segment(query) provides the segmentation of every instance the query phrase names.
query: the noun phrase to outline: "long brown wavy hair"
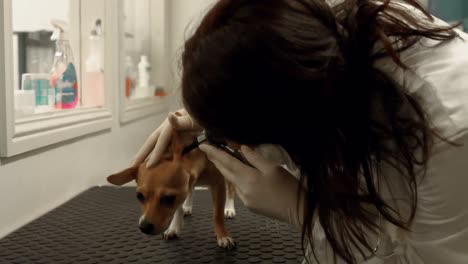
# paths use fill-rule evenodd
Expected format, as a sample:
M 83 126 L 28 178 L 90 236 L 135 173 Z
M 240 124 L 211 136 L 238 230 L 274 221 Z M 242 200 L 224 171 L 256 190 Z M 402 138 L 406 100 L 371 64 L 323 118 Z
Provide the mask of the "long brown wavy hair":
M 375 245 L 368 241 L 365 230 L 378 234 L 382 228 L 375 219 L 379 216 L 401 228 L 409 230 L 415 213 L 418 198 L 416 180 L 419 168 L 425 168 L 429 158 L 433 141 L 437 134 L 430 122 L 420 99 L 410 95 L 404 87 L 374 65 L 377 60 L 388 57 L 403 69 L 408 69 L 400 59 L 399 54 L 416 44 L 422 38 L 445 41 L 458 37 L 452 26 L 436 26 L 431 15 L 415 0 L 347 0 L 332 7 L 320 0 L 220 0 L 210 10 L 192 36 L 186 41 L 182 59 L 182 91 L 184 103 L 190 114 L 205 128 L 236 142 L 249 145 L 269 143 L 283 146 L 302 170 L 301 182 L 307 185 L 302 232 L 303 251 L 307 243 L 313 244 L 312 235 L 314 211 L 334 252 L 347 263 L 356 263 L 359 255 L 363 258 L 372 254 Z M 384 163 L 393 166 L 406 183 L 411 195 L 411 213 L 408 218 L 384 201 L 377 187 L 386 176 L 381 170 Z

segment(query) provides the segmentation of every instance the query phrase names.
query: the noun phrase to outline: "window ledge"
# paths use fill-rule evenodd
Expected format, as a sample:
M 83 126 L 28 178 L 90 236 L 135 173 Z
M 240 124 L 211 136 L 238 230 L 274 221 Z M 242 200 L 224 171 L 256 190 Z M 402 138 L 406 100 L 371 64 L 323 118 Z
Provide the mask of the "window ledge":
M 43 147 L 65 141 L 82 136 L 112 128 L 112 114 L 109 109 L 102 108 L 95 108 L 93 109 L 80 109 L 68 111 L 47 113 L 18 119 L 15 124 L 13 138 L 8 141 L 6 155 L 2 156 L 10 157 Z
M 148 116 L 154 114 L 160 113 L 168 111 L 169 107 L 169 100 L 168 95 L 164 97 L 160 97 L 142 98 L 130 100 L 124 104 L 125 106 L 120 116 L 120 120 L 122 124 L 128 123 Z

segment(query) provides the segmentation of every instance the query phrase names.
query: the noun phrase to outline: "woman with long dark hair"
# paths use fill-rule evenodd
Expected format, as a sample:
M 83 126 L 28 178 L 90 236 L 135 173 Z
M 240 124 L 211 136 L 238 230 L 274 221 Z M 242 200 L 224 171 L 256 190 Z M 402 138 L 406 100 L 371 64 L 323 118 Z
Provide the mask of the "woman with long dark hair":
M 194 34 L 186 41 L 182 59 L 182 96 L 186 111 L 170 115 L 172 126 L 167 121 L 155 131 L 137 155 L 135 163 L 140 163 L 150 154 L 148 165 L 156 164 L 166 146 L 173 127 L 177 129 L 203 128 L 241 146 L 240 150 L 251 166 L 246 165 L 216 147 L 204 144 L 200 148 L 236 188 L 239 196 L 247 207 L 258 213 L 296 225 L 302 232 L 302 242 L 307 261 L 326 263 L 333 262 L 358 263 L 380 259 L 387 263 L 468 263 L 468 147 L 462 144 L 468 141 L 468 35 L 431 16 L 416 0 L 353 0 L 333 1 L 311 0 L 219 0 L 207 14 Z M 263 144 L 272 144 L 288 154 L 300 171 L 298 180 L 287 170 L 251 149 Z

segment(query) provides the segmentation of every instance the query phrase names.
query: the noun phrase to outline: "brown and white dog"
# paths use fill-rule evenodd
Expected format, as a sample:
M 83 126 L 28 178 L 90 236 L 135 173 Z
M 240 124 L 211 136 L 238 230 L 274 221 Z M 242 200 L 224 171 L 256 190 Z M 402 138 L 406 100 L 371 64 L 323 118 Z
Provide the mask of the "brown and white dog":
M 192 191 L 195 186 L 207 186 L 211 192 L 213 207 L 214 230 L 217 238 L 218 246 L 228 249 L 234 248 L 236 244 L 227 230 L 224 221 L 225 216 L 231 218 L 235 216 L 235 212 L 233 203 L 234 191 L 233 187 L 228 188 L 223 176 L 198 148 L 182 156 L 183 149 L 192 142 L 195 136 L 194 132 L 184 132 L 173 130 L 171 143 L 160 162 L 152 168 L 147 169 L 145 163 L 139 165 L 110 176 L 107 179 L 109 183 L 120 186 L 133 180 L 137 182 L 136 195 L 141 204 L 142 214 L 139 221 L 139 228 L 144 234 L 155 235 L 164 232 L 164 239 L 173 239 L 179 236 L 182 228 L 184 215 L 191 214 L 192 208 Z

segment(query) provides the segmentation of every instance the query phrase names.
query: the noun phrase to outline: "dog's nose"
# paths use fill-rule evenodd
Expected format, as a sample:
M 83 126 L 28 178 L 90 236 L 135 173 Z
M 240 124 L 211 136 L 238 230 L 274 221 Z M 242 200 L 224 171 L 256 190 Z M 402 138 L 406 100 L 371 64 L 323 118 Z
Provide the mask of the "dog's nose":
M 147 234 L 153 234 L 154 232 L 154 225 L 149 222 L 145 220 L 143 220 L 139 225 L 140 230 L 144 233 Z

